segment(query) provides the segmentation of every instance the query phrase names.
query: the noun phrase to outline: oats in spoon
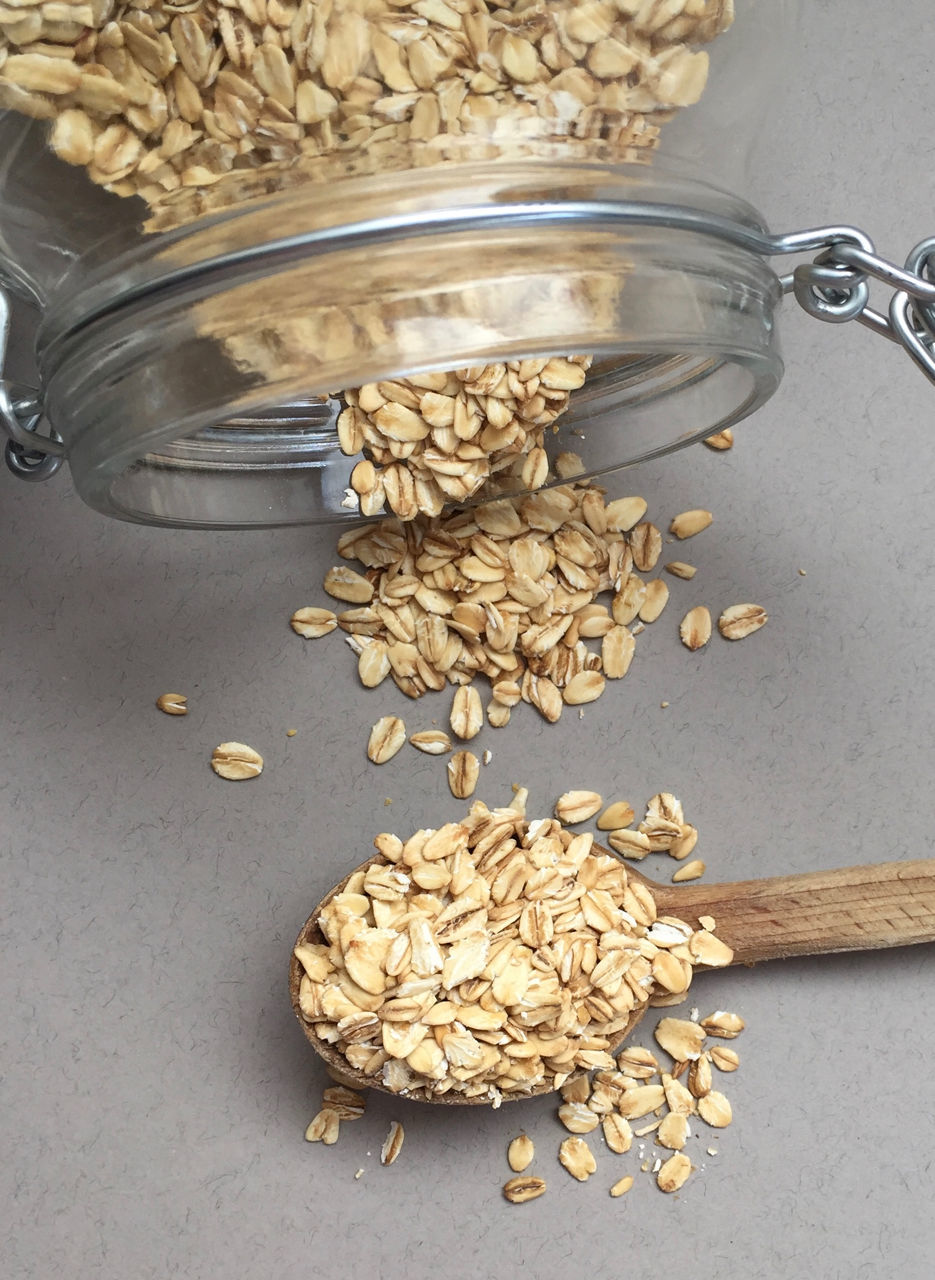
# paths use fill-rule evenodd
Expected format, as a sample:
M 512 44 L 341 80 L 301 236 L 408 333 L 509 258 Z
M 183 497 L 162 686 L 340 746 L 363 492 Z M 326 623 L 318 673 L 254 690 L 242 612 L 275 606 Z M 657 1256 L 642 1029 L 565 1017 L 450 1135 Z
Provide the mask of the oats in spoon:
M 385 833 L 374 841 L 381 857 L 355 873 L 326 902 L 294 951 L 302 970 L 296 998 L 300 1015 L 318 1040 L 338 1051 L 350 1067 L 389 1091 L 437 1100 L 449 1094 L 499 1105 L 500 1098 L 559 1088 L 575 1071 L 615 1067 L 611 1053 L 633 1020 L 652 1002 L 671 1002 L 688 991 L 702 931 L 674 917 L 657 918 L 652 892 L 616 858 L 594 849 L 592 834 L 574 834 L 552 817 L 529 822 L 513 808 L 489 809 L 478 801 L 462 821 L 415 833 L 406 841 Z M 717 949 L 717 963 L 730 963 L 730 949 Z

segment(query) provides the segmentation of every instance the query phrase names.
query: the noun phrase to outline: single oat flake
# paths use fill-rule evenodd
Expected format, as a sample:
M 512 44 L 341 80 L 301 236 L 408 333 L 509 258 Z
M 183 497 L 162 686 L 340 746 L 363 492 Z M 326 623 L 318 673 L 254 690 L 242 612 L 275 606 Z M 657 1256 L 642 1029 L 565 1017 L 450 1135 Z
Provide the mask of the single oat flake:
M 658 1170 L 656 1180 L 661 1191 L 671 1193 L 681 1188 L 689 1177 L 692 1169 L 690 1159 L 681 1152 L 677 1152 L 663 1163 Z
M 762 607 L 754 604 L 739 604 L 728 607 L 719 616 L 717 625 L 720 633 L 725 639 L 732 640 L 742 639 L 763 627 L 768 620 L 768 615 Z
M 703 443 L 713 450 L 720 451 L 725 451 L 732 448 L 734 441 L 733 432 L 731 428 L 726 428 L 721 431 L 714 434 L 704 439 Z
M 367 749 L 368 758 L 375 764 L 384 764 L 399 752 L 406 740 L 406 731 L 404 722 L 397 716 L 383 716 L 374 724 L 369 737 Z
M 543 1179 L 532 1176 L 518 1176 L 507 1181 L 503 1187 L 504 1197 L 510 1202 L 515 1204 L 528 1202 L 539 1197 L 546 1192 L 546 1183 Z
M 507 1157 L 510 1168 L 517 1173 L 523 1173 L 531 1163 L 534 1157 L 534 1146 L 532 1141 L 526 1134 L 522 1134 L 512 1140 L 509 1146 Z
M 704 860 L 696 859 L 682 865 L 672 876 L 672 882 L 677 883 L 692 881 L 700 878 L 705 874 L 706 866 Z
M 188 713 L 187 696 L 182 694 L 174 693 L 167 693 L 160 696 L 156 701 L 157 708 L 166 714 L 174 716 L 183 716 Z
M 703 606 L 695 606 L 685 615 L 680 625 L 680 637 L 683 644 L 686 648 L 695 651 L 707 644 L 711 636 L 711 616 L 709 610 Z
M 230 780 L 245 780 L 258 776 L 263 770 L 263 758 L 258 752 L 245 744 L 237 742 L 223 742 L 213 750 L 211 760 L 211 767 L 218 776 Z
M 381 1152 L 381 1164 L 385 1166 L 393 1164 L 398 1157 L 403 1145 L 405 1135 L 402 1124 L 397 1121 L 392 1121 L 387 1136 L 382 1145 Z
M 723 1093 L 712 1090 L 697 1100 L 697 1107 L 698 1113 L 705 1122 L 713 1127 L 721 1128 L 729 1125 L 732 1120 L 732 1109 L 729 1101 Z
M 466 799 L 474 793 L 479 777 L 479 760 L 475 754 L 466 750 L 462 750 L 455 753 L 448 762 L 447 769 L 449 787 L 453 796 L 459 799 Z
M 320 638 L 334 630 L 338 624 L 336 614 L 329 609 L 308 606 L 295 611 L 290 620 L 290 625 L 295 632 L 304 638 Z
M 736 1014 L 722 1010 L 718 1010 L 702 1019 L 700 1026 L 710 1035 L 725 1039 L 733 1039 L 743 1031 L 745 1024 L 743 1018 Z
M 710 526 L 713 521 L 713 516 L 711 512 L 703 509 L 693 509 L 679 514 L 672 519 L 668 530 L 676 537 L 681 540 L 694 536 Z
M 578 1181 L 586 1181 L 596 1170 L 596 1160 L 588 1145 L 582 1137 L 572 1137 L 561 1142 L 559 1150 L 559 1159 L 564 1168 Z
M 564 793 L 556 802 L 554 812 L 557 819 L 567 825 L 575 825 L 586 821 L 595 815 L 601 807 L 603 802 L 601 796 L 596 792 L 584 790 L 573 790 Z

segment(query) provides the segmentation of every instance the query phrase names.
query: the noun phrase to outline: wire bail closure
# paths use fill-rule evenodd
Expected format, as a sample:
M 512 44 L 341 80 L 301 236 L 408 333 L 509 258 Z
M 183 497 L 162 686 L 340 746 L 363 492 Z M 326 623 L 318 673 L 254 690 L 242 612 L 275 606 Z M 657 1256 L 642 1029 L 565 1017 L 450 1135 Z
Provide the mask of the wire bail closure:
M 931 382 L 935 383 L 935 235 L 915 245 L 902 268 L 878 255 L 871 239 L 854 226 L 833 226 L 773 236 L 758 227 L 687 207 L 649 202 L 603 201 L 569 201 L 487 206 L 459 210 L 457 215 L 438 210 L 404 217 L 390 216 L 341 228 L 343 236 L 365 243 L 380 243 L 411 232 L 415 224 L 422 235 L 468 225 L 475 228 L 504 224 L 563 225 L 573 234 L 577 223 L 614 229 L 643 224 L 713 237 L 766 258 L 810 253 L 816 256 L 778 279 L 784 293 L 793 293 L 800 306 L 814 318 L 836 325 L 854 320 L 902 347 Z M 57 472 L 65 458 L 64 442 L 51 425 L 41 434 L 42 398 L 39 389 L 16 388 L 2 377 L 10 324 L 9 299 L 0 287 L 0 425 L 9 437 L 5 451 L 6 466 L 23 480 L 41 481 Z M 320 253 L 333 231 L 309 232 L 193 264 L 154 283 L 108 302 L 104 309 L 83 319 L 81 328 L 108 314 L 123 311 L 131 324 L 135 304 L 193 280 L 207 280 L 238 263 Z M 870 307 L 870 280 L 877 280 L 895 290 L 885 315 Z
M 59 470 L 65 458 L 64 442 L 50 426 L 48 436 L 37 431 L 42 418 L 42 406 L 38 391 L 16 396 L 12 384 L 0 378 L 0 422 L 8 437 L 4 453 L 6 465 L 15 476 L 26 481 L 38 482 L 49 478 Z M 0 376 L 3 372 L 11 322 L 11 316 L 9 300 L 4 290 L 0 287 Z

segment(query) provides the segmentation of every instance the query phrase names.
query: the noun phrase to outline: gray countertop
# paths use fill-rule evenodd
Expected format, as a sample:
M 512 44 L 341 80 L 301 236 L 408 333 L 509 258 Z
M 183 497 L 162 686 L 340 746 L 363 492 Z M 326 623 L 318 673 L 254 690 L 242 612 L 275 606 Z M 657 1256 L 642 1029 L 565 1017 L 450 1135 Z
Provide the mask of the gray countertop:
M 0 473 L 0 707 L 0 936 L 2 947 L 3 1252 L 7 1277 L 166 1277 L 356 1275 L 553 1278 L 624 1273 L 766 1278 L 928 1276 L 935 1235 L 930 1209 L 935 1122 L 929 1096 L 935 1037 L 926 992 L 933 976 L 933 947 L 783 963 L 698 977 L 694 1005 L 742 1012 L 741 1070 L 725 1080 L 735 1123 L 691 1143 L 698 1171 L 675 1198 L 659 1194 L 634 1151 L 615 1157 L 598 1141 L 598 1174 L 579 1186 L 556 1163 L 561 1131 L 552 1099 L 459 1113 L 377 1096 L 332 1149 L 302 1141 L 326 1077 L 294 1022 L 285 987 L 291 942 L 313 904 L 386 827 L 402 834 L 457 816 L 440 761 L 406 750 L 380 770 L 364 757 L 367 729 L 381 713 L 402 713 L 411 731 L 446 719 L 446 694 L 411 704 L 393 688 L 365 691 L 339 638 L 303 643 L 286 625 L 296 606 L 324 602 L 320 579 L 334 558 L 332 538 L 308 530 L 204 535 L 111 524 L 79 504 L 64 475 L 36 489 Z M 561 790 L 578 785 L 643 804 L 658 789 L 676 790 L 697 827 L 710 881 L 927 855 L 935 816 L 931 769 L 935 612 L 935 392 L 900 352 L 862 330 L 817 325 L 789 306 L 783 318 L 787 379 L 726 455 L 698 447 L 612 481 L 611 493 L 641 492 L 658 523 L 689 506 L 712 508 L 716 521 L 684 554 L 700 567 L 695 582 L 673 582 L 670 609 L 640 638 L 632 673 L 600 701 L 551 727 L 523 706 L 505 731 L 486 728 L 476 743 L 494 753 L 477 793 L 492 804 L 508 802 L 513 782 L 529 786 L 531 812 L 546 813 Z M 776 230 L 850 220 L 897 259 L 934 227 L 931 196 L 935 146 L 922 106 L 935 54 L 927 3 L 813 2 L 794 82 L 756 162 L 760 201 Z M 749 600 L 767 607 L 770 624 L 751 639 L 690 654 L 677 641 L 684 608 Z M 525 1128 L 550 1191 L 538 1202 L 512 1208 L 501 1197 L 507 1141 Z M 253 744 L 267 759 L 260 779 L 235 786 L 215 778 L 207 763 L 213 745 L 230 737 Z M 380 1168 L 379 1149 L 391 1119 L 405 1123 L 405 1148 L 393 1168 Z M 190 695 L 187 719 L 160 716 L 152 700 L 170 688 Z M 627 1171 L 638 1176 L 629 1196 L 612 1201 L 607 1188 Z

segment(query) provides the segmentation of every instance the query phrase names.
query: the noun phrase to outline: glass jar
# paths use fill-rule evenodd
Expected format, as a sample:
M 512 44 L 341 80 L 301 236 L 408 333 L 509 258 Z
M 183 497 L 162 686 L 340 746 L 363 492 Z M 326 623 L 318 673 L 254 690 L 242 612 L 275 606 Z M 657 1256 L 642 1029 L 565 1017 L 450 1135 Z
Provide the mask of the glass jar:
M 71 22 L 0 18 L 0 272 L 7 285 L 39 305 L 37 397 L 18 387 L 6 397 L 21 419 L 45 411 L 83 500 L 106 514 L 148 523 L 218 527 L 308 523 L 393 509 L 404 516 L 614 469 L 693 442 L 746 417 L 774 392 L 783 373 L 775 326 L 782 285 L 764 255 L 765 224 L 745 189 L 746 159 L 778 81 L 793 24 L 794 0 L 437 0 L 241 0 L 237 9 L 210 2 L 156 3 L 115 13 L 112 0 L 89 0 Z

